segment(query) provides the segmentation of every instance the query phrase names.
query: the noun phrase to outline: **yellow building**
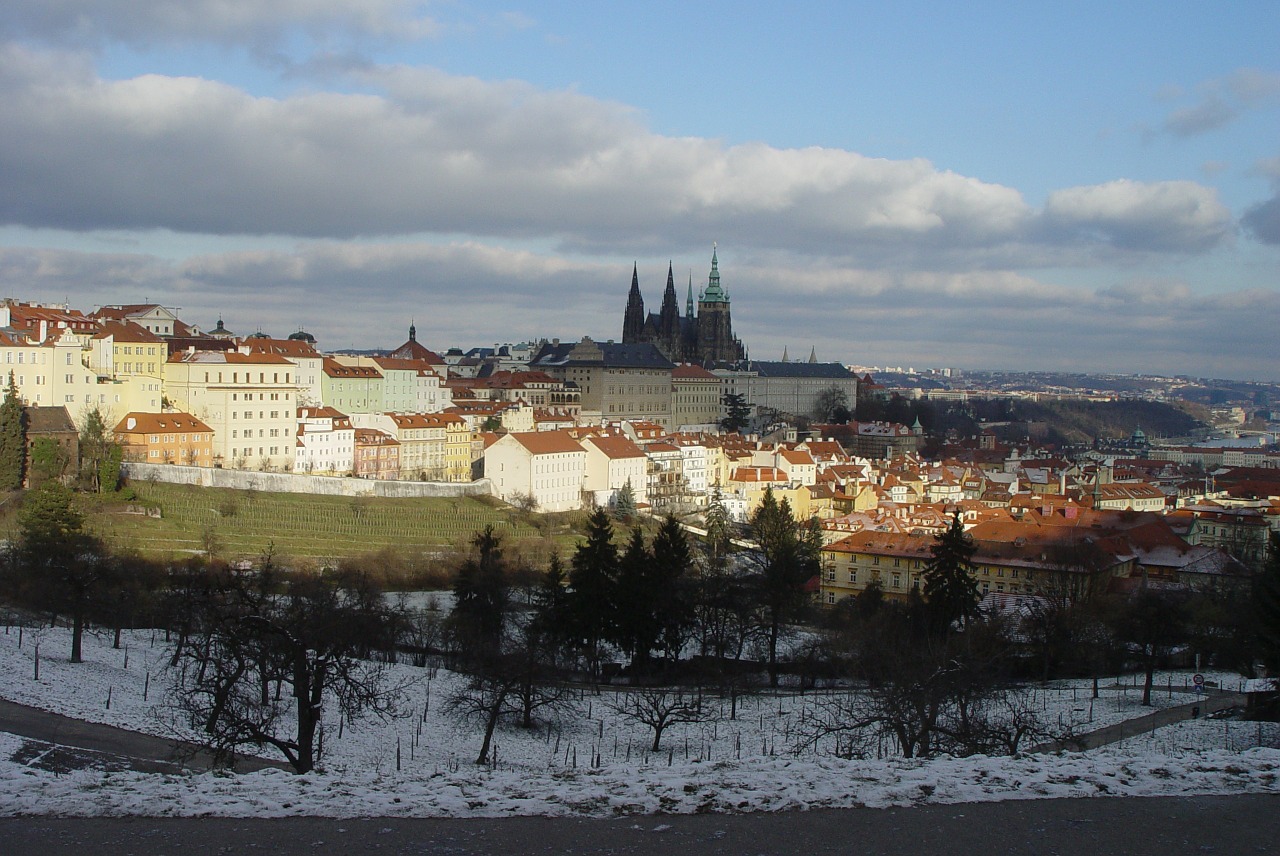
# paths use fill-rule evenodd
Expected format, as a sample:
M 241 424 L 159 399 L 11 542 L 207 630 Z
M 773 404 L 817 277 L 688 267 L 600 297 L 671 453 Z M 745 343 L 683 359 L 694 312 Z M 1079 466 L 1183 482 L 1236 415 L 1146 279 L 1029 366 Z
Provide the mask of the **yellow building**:
M 111 378 L 118 382 L 123 398 L 119 405 L 128 412 L 158 412 L 162 409 L 164 369 L 168 356 L 167 344 L 158 336 L 134 323 L 108 320 L 91 339 L 88 359 L 89 367 L 101 377 Z
M 214 464 L 230 468 L 292 471 L 296 442 L 298 392 L 297 367 L 283 356 L 272 354 L 247 354 L 236 351 L 191 351 L 173 355 L 165 366 L 165 394 L 175 407 L 196 417 L 214 429 Z
M 153 413 L 147 412 L 130 412 L 114 428 L 116 440 L 122 447 L 125 461 L 209 467 L 213 466 L 213 446 L 214 432 L 209 426 L 189 414 L 178 412 Z

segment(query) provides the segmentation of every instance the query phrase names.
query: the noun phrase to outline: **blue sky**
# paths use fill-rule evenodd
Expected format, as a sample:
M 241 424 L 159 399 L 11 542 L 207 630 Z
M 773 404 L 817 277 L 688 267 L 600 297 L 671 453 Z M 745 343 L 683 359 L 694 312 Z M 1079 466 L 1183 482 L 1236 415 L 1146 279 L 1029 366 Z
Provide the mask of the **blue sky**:
M 705 281 L 712 241 L 717 243 L 738 331 L 756 358 L 808 352 L 847 363 L 1155 372 L 1280 379 L 1280 4 L 1266 3 L 893 4 L 803 3 L 510 4 L 384 0 L 50 0 L 0 9 L 0 280 L 7 295 L 83 305 L 159 299 L 193 322 L 283 334 L 304 326 L 326 347 L 398 345 L 408 316 L 433 348 L 545 337 L 618 337 L 632 263 L 655 310 L 670 260 L 680 280 Z

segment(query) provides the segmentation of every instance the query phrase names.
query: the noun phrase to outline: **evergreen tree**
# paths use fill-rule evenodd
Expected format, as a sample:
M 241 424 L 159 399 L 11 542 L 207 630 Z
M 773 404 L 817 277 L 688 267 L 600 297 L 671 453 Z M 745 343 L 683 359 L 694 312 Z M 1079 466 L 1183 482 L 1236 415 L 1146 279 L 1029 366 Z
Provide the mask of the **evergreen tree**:
M 0 405 L 0 489 L 9 490 L 21 489 L 24 481 L 26 464 L 26 446 L 27 418 L 19 397 L 13 372 L 11 370 L 3 401 Z
M 658 641 L 660 630 L 657 613 L 658 597 L 653 557 L 646 546 L 640 529 L 635 527 L 619 561 L 616 591 L 618 608 L 615 618 L 615 635 L 613 640 L 631 659 L 632 671 L 642 671 Z
M 720 427 L 725 431 L 731 433 L 739 432 L 749 424 L 751 412 L 743 393 L 729 393 L 722 396 L 722 406 L 724 414 L 720 422 Z
M 531 634 L 545 645 L 553 648 L 566 641 L 564 622 L 567 598 L 566 585 L 567 579 L 562 561 L 558 553 L 552 553 L 546 569 L 541 576 L 533 593 L 534 614 L 530 624 Z
M 653 585 L 656 595 L 656 620 L 659 630 L 659 644 L 671 660 L 678 660 L 683 644 L 687 628 L 693 620 L 690 573 L 694 565 L 691 549 L 684 531 L 675 515 L 667 514 L 652 543 Z
M 633 488 L 629 477 L 617 494 L 614 506 L 614 514 L 617 519 L 628 524 L 636 515 L 637 509 Z
M 508 589 L 501 540 L 491 524 L 471 538 L 476 554 L 467 558 L 460 567 L 454 584 L 455 604 L 449 619 L 458 640 L 464 648 L 464 657 L 472 659 L 489 657 L 499 649 L 508 605 Z
M 82 638 L 90 610 L 112 586 L 114 566 L 97 540 L 84 531 L 83 517 L 75 507 L 73 492 L 59 481 L 49 481 L 28 495 L 19 515 L 19 534 L 15 556 L 22 594 L 34 605 L 58 613 L 68 614 L 72 621 L 71 663 L 81 663 Z
M 1256 624 L 1260 656 L 1269 676 L 1275 677 L 1280 676 L 1280 533 L 1270 532 L 1268 556 L 1261 572 L 1255 578 L 1253 586 L 1253 608 Z
M 763 628 L 767 636 L 770 684 L 776 687 L 778 683 L 777 652 L 779 638 L 784 624 L 797 616 L 808 601 L 803 586 L 820 571 L 821 530 L 814 519 L 802 525 L 795 518 L 788 501 L 777 502 L 771 489 L 767 489 L 760 505 L 752 515 L 750 525 L 757 545 L 756 560 L 759 569 L 756 581 Z
M 977 616 L 980 597 L 977 583 L 973 575 L 975 570 L 971 560 L 977 549 L 972 539 L 965 531 L 957 512 L 950 526 L 945 532 L 937 536 L 931 550 L 932 556 L 926 562 L 922 575 L 924 596 L 933 629 L 945 635 L 958 622 L 965 626 Z
M 619 560 L 618 552 L 613 542 L 612 520 L 604 509 L 598 509 L 589 517 L 586 541 L 579 544 L 572 558 L 565 604 L 564 626 L 567 640 L 585 654 L 593 674 L 598 674 L 603 645 L 615 635 L 616 591 Z

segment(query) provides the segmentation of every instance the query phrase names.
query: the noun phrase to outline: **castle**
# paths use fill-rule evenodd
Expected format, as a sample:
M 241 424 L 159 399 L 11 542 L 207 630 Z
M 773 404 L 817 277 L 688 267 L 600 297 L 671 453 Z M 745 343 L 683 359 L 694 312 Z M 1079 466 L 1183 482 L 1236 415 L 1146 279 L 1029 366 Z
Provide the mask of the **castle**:
M 646 314 L 639 287 L 637 267 L 633 267 L 633 277 L 624 318 L 622 344 L 653 343 L 671 362 L 707 365 L 743 360 L 746 356 L 745 348 L 732 332 L 729 294 L 721 287 L 717 254 L 714 247 L 707 285 L 699 294 L 695 316 L 692 283 L 690 278 L 685 314 L 679 312 L 672 267 L 669 263 L 667 282 L 660 312 Z

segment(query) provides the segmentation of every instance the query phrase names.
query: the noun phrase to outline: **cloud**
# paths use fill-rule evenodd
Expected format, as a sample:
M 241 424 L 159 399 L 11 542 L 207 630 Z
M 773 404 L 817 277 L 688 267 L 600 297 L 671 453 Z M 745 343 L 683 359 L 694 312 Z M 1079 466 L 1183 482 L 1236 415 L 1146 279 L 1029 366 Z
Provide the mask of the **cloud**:
M 179 41 L 234 43 L 259 43 L 275 41 L 291 29 L 300 28 L 313 34 L 352 33 L 368 36 L 415 40 L 435 34 L 438 24 L 418 13 L 419 3 L 412 0 L 192 0 L 40 0 L 36 2 L 14 2 L 0 5 L 0 34 L 37 39 L 56 44 L 95 45 L 108 40 L 137 45 Z
M 1187 137 L 1207 132 L 1227 125 L 1239 115 L 1239 111 L 1225 102 L 1219 95 L 1208 95 L 1199 103 L 1193 106 L 1175 110 L 1166 117 L 1163 127 L 1168 132 L 1176 136 Z
M 1176 109 L 1167 115 L 1161 128 L 1167 133 L 1179 137 L 1191 137 L 1212 131 L 1228 125 L 1248 110 L 1269 106 L 1280 100 L 1280 74 L 1256 69 L 1239 69 L 1224 77 L 1206 81 L 1196 88 L 1200 99 L 1194 104 Z M 1164 100 L 1181 97 L 1181 91 L 1165 89 L 1158 98 Z
M 1232 223 L 1230 212 L 1218 199 L 1215 190 L 1189 181 L 1173 181 L 1146 183 L 1123 179 L 1098 185 L 1065 189 L 1049 194 L 1043 217 L 1046 228 L 1060 239 L 1096 242 L 1116 248 L 1131 250 L 1141 249 L 1169 252 L 1194 252 L 1207 250 L 1220 243 L 1229 235 Z
M 816 347 L 820 359 L 872 364 L 892 361 L 922 365 L 1207 374 L 1225 377 L 1276 379 L 1280 345 L 1273 333 L 1280 320 L 1280 293 L 1250 289 L 1201 297 L 1182 281 L 1133 278 L 1098 289 L 1064 286 L 1009 272 L 948 274 L 857 269 L 814 260 L 801 268 L 755 263 L 722 246 L 721 273 L 733 299 L 734 327 L 756 358 L 777 359 L 785 345 L 794 354 Z M 631 271 L 630 263 L 587 262 L 471 241 L 440 244 L 417 242 L 315 242 L 284 250 L 213 253 L 172 261 L 130 253 L 93 254 L 61 250 L 0 249 L 0 294 L 65 298 L 83 309 L 106 303 L 162 301 L 186 320 L 208 326 L 220 317 L 236 332 L 262 330 L 281 337 L 302 327 L 318 337 L 323 348 L 392 347 L 403 341 L 411 317 L 428 347 L 443 348 L 547 337 L 619 338 Z M 649 258 L 638 264 L 645 299 L 659 301 L 668 262 Z M 709 259 L 700 253 L 676 262 L 677 271 L 693 266 L 695 287 L 705 281 Z
M 0 51 L 0 223 L 71 230 L 154 229 L 221 235 L 248 234 L 327 238 L 436 234 L 535 239 L 582 253 L 632 253 L 701 247 L 726 234 L 744 245 L 853 261 L 862 266 L 951 268 L 1022 267 L 1076 262 L 1101 245 L 1119 254 L 1203 251 L 1226 238 L 1230 217 L 1211 190 L 1191 182 L 1120 182 L 1056 192 L 1042 212 L 1030 208 L 1017 190 L 945 171 L 922 159 L 893 161 L 830 148 L 779 149 L 758 143 L 730 146 L 711 139 L 660 136 L 647 130 L 635 110 L 568 91 L 543 91 L 521 82 L 487 82 L 428 69 L 362 67 L 351 73 L 366 92 L 311 91 L 282 98 L 255 97 L 229 85 L 201 79 L 147 75 L 117 82 L 99 79 L 81 56 L 43 53 L 10 45 Z
M 1243 227 L 1258 240 L 1264 243 L 1275 245 L 1280 245 L 1280 191 L 1269 199 L 1248 209 L 1241 219 Z

